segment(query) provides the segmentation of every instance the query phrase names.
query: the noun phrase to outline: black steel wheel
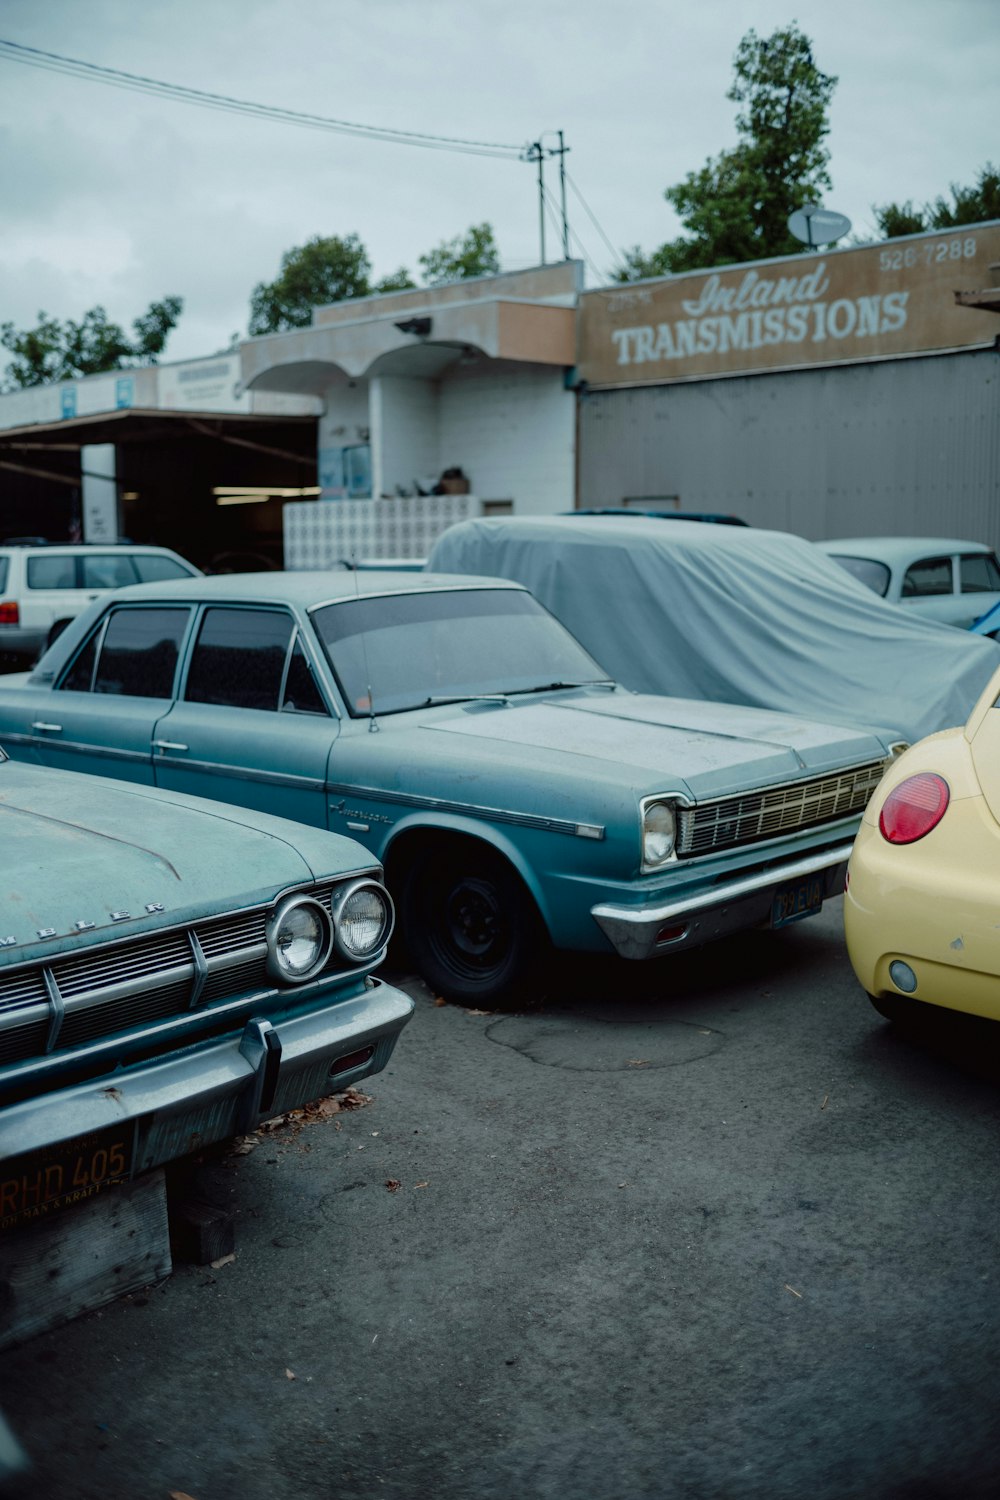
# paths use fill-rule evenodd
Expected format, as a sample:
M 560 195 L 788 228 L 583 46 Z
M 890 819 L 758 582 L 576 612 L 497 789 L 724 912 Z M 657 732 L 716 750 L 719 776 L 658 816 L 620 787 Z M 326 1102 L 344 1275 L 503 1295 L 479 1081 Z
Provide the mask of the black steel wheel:
M 529 981 L 540 965 L 547 944 L 537 911 L 516 873 L 498 855 L 470 844 L 425 851 L 409 867 L 402 883 L 400 911 L 403 934 L 416 966 L 430 987 L 447 999 L 488 1007 L 524 998 L 531 988 Z

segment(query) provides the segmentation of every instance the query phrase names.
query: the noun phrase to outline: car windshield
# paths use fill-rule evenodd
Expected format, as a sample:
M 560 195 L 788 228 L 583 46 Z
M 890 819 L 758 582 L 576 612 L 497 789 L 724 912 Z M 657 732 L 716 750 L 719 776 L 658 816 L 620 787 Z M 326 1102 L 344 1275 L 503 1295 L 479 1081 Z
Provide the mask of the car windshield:
M 437 703 L 537 692 L 555 687 L 607 683 L 607 676 L 577 642 L 532 596 L 519 590 L 479 589 L 411 593 L 346 601 L 316 608 L 310 616 L 335 674 L 348 710 L 354 716 L 397 712 Z
M 888 590 L 890 579 L 890 569 L 886 564 L 872 559 L 841 554 L 830 554 L 832 558 L 846 571 L 879 595 L 884 597 Z

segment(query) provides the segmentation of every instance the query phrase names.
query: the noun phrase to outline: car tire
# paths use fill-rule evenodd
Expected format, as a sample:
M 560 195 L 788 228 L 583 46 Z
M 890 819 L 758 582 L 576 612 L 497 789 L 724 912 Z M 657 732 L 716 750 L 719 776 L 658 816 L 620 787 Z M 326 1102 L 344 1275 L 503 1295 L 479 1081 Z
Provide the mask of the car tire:
M 515 871 L 493 851 L 468 843 L 424 850 L 406 869 L 400 892 L 400 913 L 403 936 L 415 965 L 432 990 L 450 1001 L 489 1008 L 526 1000 L 532 993 L 549 944 L 536 908 Z

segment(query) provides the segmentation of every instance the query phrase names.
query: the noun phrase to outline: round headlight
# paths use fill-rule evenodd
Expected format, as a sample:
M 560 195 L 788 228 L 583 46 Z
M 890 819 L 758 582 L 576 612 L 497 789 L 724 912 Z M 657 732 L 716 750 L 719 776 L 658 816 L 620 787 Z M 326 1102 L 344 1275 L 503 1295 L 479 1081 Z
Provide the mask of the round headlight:
M 339 952 L 351 962 L 362 962 L 380 951 L 388 941 L 393 926 L 393 909 L 390 897 L 384 887 L 372 881 L 354 883 L 334 892 L 331 903 L 336 945 Z
M 283 901 L 267 922 L 268 970 L 272 977 L 287 982 L 302 982 L 314 976 L 326 962 L 332 949 L 333 933 L 330 918 L 323 907 L 310 897 L 293 897 Z
M 666 862 L 673 854 L 676 836 L 676 824 L 673 805 L 665 802 L 649 802 L 643 808 L 642 849 L 643 866 L 647 868 L 654 868 Z

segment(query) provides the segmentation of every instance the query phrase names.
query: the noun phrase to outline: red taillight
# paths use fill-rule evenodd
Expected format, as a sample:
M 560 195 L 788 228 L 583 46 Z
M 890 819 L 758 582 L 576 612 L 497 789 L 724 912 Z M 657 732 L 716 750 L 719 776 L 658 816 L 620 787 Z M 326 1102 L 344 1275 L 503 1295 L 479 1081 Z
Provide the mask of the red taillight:
M 891 844 L 907 844 L 917 841 L 936 827 L 944 815 L 950 801 L 950 790 L 946 781 L 936 773 L 921 773 L 907 779 L 894 788 L 885 801 L 880 815 L 879 826 L 882 836 Z
M 0 625 L 19 625 L 19 607 L 16 601 L 0 601 Z

